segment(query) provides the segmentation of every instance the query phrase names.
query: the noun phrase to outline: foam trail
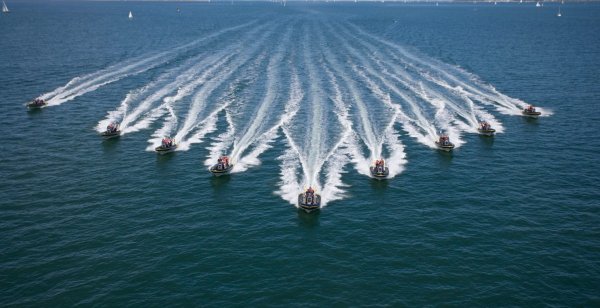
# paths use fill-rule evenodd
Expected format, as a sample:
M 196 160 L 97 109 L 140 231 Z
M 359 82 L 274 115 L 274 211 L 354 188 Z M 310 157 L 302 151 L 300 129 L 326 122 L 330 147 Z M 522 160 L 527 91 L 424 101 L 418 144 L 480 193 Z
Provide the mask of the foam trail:
M 219 75 L 220 78 L 215 78 L 218 80 L 211 80 L 212 83 L 201 89 L 193 100 L 191 109 L 187 116 L 183 126 L 176 135 L 176 140 L 180 140 L 181 150 L 188 150 L 192 144 L 199 143 L 205 134 L 211 131 L 203 129 L 196 133 L 194 131 L 208 121 L 213 121 L 216 123 L 218 113 L 228 107 L 234 100 L 227 100 L 210 113 L 205 118 L 199 117 L 199 114 L 206 109 L 207 105 L 206 101 L 213 92 L 233 75 L 233 73 L 251 58 L 247 58 L 243 60 L 244 63 L 238 65 L 225 74 Z M 264 53 L 257 57 L 256 56 L 257 62 L 263 61 L 266 57 L 266 53 Z
M 205 116 L 199 118 L 198 123 L 194 126 L 189 138 L 179 143 L 178 150 L 187 151 L 193 143 L 201 143 L 206 135 L 216 130 L 216 124 L 218 119 L 218 115 L 224 110 L 225 110 L 236 100 L 235 97 L 236 88 L 242 79 L 254 79 L 256 76 L 249 77 L 245 75 L 240 74 L 231 82 L 229 88 L 219 97 L 215 99 L 215 102 L 222 102 L 213 109 Z M 264 61 L 266 57 L 266 52 L 254 58 L 254 64 L 255 66 Z M 200 111 L 205 111 L 204 109 Z
M 209 155 L 203 164 L 207 167 L 211 167 L 228 147 L 230 146 L 233 141 L 233 137 L 235 133 L 235 127 L 233 121 L 229 112 L 225 111 L 225 116 L 227 124 L 227 130 L 223 133 L 219 134 L 215 139 L 221 142 L 213 142 L 209 149 Z
M 327 161 L 327 165 L 325 173 L 326 177 L 324 187 L 321 194 L 322 198 L 325 202 L 322 206 L 325 206 L 329 202 L 342 199 L 346 196 L 345 191 L 342 189 L 349 186 L 341 181 L 342 175 L 347 172 L 343 169 L 349 163 L 347 149 L 340 146 L 331 156 Z
M 127 129 L 132 119 L 127 119 L 132 117 L 129 111 L 131 105 L 137 101 L 143 101 L 145 105 L 157 100 L 156 93 L 163 93 L 172 89 L 172 82 L 164 85 L 169 80 L 177 76 L 182 75 L 180 67 L 178 67 L 167 72 L 158 77 L 156 80 L 138 89 L 130 91 L 122 101 L 119 107 L 115 110 L 107 112 L 105 119 L 99 121 L 96 127 L 96 131 L 100 132 L 104 131 L 107 125 L 111 123 L 120 122 L 120 126 L 123 133 L 131 132 Z M 132 113 L 132 114 L 136 115 L 142 112 L 140 106 L 137 106 Z M 165 107 L 162 105 L 161 109 Z
M 247 170 L 249 167 L 260 164 L 258 156 L 268 149 L 272 147 L 271 144 L 278 136 L 279 129 L 288 124 L 290 120 L 292 120 L 299 109 L 299 105 L 304 96 L 297 73 L 293 69 L 293 75 L 292 75 L 290 96 L 285 108 L 284 113 L 281 117 L 279 123 L 272 127 L 265 133 L 261 139 L 262 141 L 247 155 L 242 157 L 236 164 L 231 172 L 241 172 Z
M 154 108 L 161 110 L 167 102 L 172 105 L 187 96 L 197 87 L 208 80 L 206 79 L 235 55 L 225 49 L 209 56 L 200 55 L 189 60 L 181 66 L 162 75 L 155 81 L 141 89 L 136 91 L 135 98 L 143 101 L 129 113 L 128 108 L 131 102 L 130 95 L 125 98 L 118 110 L 109 112 L 106 119 L 100 122 L 97 129 L 104 129 L 108 123 L 115 122 L 122 118 L 121 126 L 122 134 L 135 132 L 148 127 L 156 118 L 157 112 L 151 110 L 156 103 L 162 100 L 163 104 Z M 234 46 L 240 47 L 252 40 L 254 35 L 269 25 L 264 25 L 253 29 L 253 31 L 249 32 L 243 40 L 237 42 Z M 164 80 L 168 80 L 173 78 L 177 76 L 174 81 L 164 84 Z M 177 90 L 177 94 L 170 96 L 165 96 Z M 147 116 L 143 120 L 138 120 L 143 115 Z M 145 98 L 138 98 L 145 94 Z
M 386 131 L 385 142 L 390 148 L 390 152 L 389 156 L 386 161 L 387 165 L 389 169 L 389 177 L 391 178 L 396 176 L 404 171 L 404 166 L 407 162 L 404 147 L 399 138 L 399 136 L 392 128 Z
M 179 76 L 175 81 L 170 83 L 152 94 L 139 105 L 133 112 L 126 114 L 121 125 L 123 133 L 134 132 L 148 127 L 151 122 L 152 116 L 137 122 L 141 115 L 151 110 L 152 106 L 158 101 L 162 99 L 163 105 L 167 103 L 172 104 L 182 99 L 187 96 L 197 87 L 207 81 L 212 74 L 231 58 L 231 56 L 225 56 L 209 65 L 211 66 L 207 68 L 202 65 L 190 69 Z M 199 76 L 196 75 L 201 69 L 207 69 Z M 176 90 L 176 94 L 171 96 L 165 96 Z M 212 59 L 206 62 L 211 62 Z M 161 105 L 159 109 L 163 106 Z
M 250 50 L 237 57 L 231 62 L 229 66 L 208 82 L 196 93 L 193 99 L 187 116 L 181 128 L 175 135 L 175 140 L 187 146 L 182 148 L 189 148 L 189 144 L 194 143 L 195 138 L 186 139 L 193 129 L 195 129 L 202 120 L 199 121 L 199 115 L 206 107 L 207 101 L 209 97 L 219 86 L 225 82 L 245 64 L 251 59 L 254 58 L 260 47 L 263 47 L 267 38 L 273 34 L 273 30 L 269 32 L 265 32 L 259 39 L 255 41 Z M 266 56 L 264 52 L 257 59 L 262 59 Z M 239 48 L 244 50 L 245 47 Z
M 391 115 L 386 125 L 380 133 L 383 137 L 376 141 L 379 153 L 371 153 L 371 157 L 367 158 L 361 154 L 360 147 L 355 135 L 348 139 L 347 145 L 350 149 L 348 152 L 358 172 L 371 177 L 369 168 L 373 160 L 383 157 L 382 151 L 384 144 L 390 148 L 392 157 L 386 158 L 387 164 L 390 171 L 390 176 L 392 177 L 402 172 L 403 168 L 402 166 L 406 163 L 403 145 L 397 137 L 397 134 L 393 132 L 394 128 L 393 125 L 398 120 L 399 108 L 391 103 L 390 96 L 384 94 L 364 72 L 355 65 L 351 65 L 353 71 L 363 78 L 368 87 L 383 104 L 387 108 L 382 112 L 378 113 Z M 345 50 L 344 54 L 351 54 L 360 61 L 361 67 L 365 67 L 372 72 L 374 71 L 367 61 L 353 48 L 345 42 L 341 42 L 344 46 Z M 331 33 L 331 27 L 328 27 Z
M 447 80 L 437 77 L 433 74 L 438 68 L 433 69 L 427 66 L 420 67 L 409 59 L 403 58 L 396 52 L 389 52 L 381 59 L 377 59 L 379 53 L 387 51 L 386 47 L 375 48 L 373 45 L 353 34 L 347 34 L 353 37 L 351 41 L 361 44 L 372 53 L 371 58 L 377 62 L 378 68 L 386 77 L 379 76 L 385 84 L 390 79 L 400 83 L 412 91 L 414 95 L 434 106 L 438 110 L 436 114 L 436 122 L 444 122 L 441 126 L 448 131 L 456 145 L 460 145 L 463 141 L 457 138 L 454 127 L 450 127 L 450 123 L 461 131 L 476 133 L 479 119 L 490 122 L 499 133 L 503 132 L 502 124 L 492 115 L 476 104 L 473 100 L 482 101 L 489 105 L 493 98 L 487 97 L 483 98 L 467 91 L 460 86 L 453 87 L 449 85 Z M 480 82 L 471 74 L 458 69 L 459 74 L 471 76 L 469 80 L 477 86 Z M 512 113 L 520 114 L 520 110 L 512 105 Z M 403 63 L 402 67 L 388 59 L 394 59 Z M 394 67 L 396 75 L 389 72 L 387 67 Z M 409 70 L 415 73 L 411 76 L 406 75 Z M 481 85 L 494 91 L 493 87 L 486 85 Z M 432 58 L 431 62 L 438 63 Z M 445 94 L 439 91 L 446 91 Z M 502 94 L 494 92 L 501 96 Z M 345 27 L 341 29 L 345 31 Z M 452 68 L 452 66 L 444 65 Z
M 431 147 L 435 147 L 434 141 L 437 135 L 437 129 L 426 117 L 420 105 L 411 95 L 398 87 L 380 75 L 375 74 L 381 83 L 404 102 L 408 104 L 413 115 L 414 116 L 410 117 L 399 109 L 399 106 L 393 107 L 395 109 L 398 116 L 403 122 L 405 128 L 409 133 L 412 136 L 421 142 Z M 376 85 L 374 81 L 366 77 L 365 73 L 360 73 L 371 90 L 381 99 L 384 97 L 384 92 L 380 87 Z M 370 67 L 366 61 L 363 61 L 363 65 L 368 68 Z M 411 87 L 413 86 L 403 82 L 403 86 Z M 372 75 L 374 70 L 371 67 L 370 71 Z M 357 70 L 355 65 L 353 68 Z
M 305 164 L 301 159 L 299 152 L 295 147 L 292 139 L 288 136 L 290 136 L 284 127 L 283 131 L 287 141 L 288 148 L 283 155 L 278 158 L 282 163 L 281 167 L 280 176 L 281 181 L 279 190 L 275 192 L 280 195 L 285 200 L 297 207 L 298 195 L 302 187 L 299 178 L 299 173 L 298 166 L 302 166 Z
M 302 129 L 294 133 L 290 128 L 295 124 L 291 123 L 282 127 L 289 148 L 282 158 L 281 189 L 278 193 L 292 204 L 296 204 L 298 194 L 309 186 L 322 195 L 321 207 L 326 206 L 329 202 L 343 197 L 341 178 L 340 174 L 345 163 L 344 159 L 338 156 L 344 143 L 351 131 L 343 128 L 338 137 L 334 137 L 335 129 L 331 125 L 336 121 L 331 121 L 326 117 L 328 104 L 323 98 L 324 91 L 331 88 L 323 84 L 323 80 L 317 75 L 318 71 L 315 61 L 316 55 L 310 53 L 317 49 L 308 47 L 309 33 L 317 33 L 314 23 L 311 30 L 305 25 L 302 41 L 302 57 L 305 64 L 308 88 L 307 107 L 306 119 L 300 123 Z M 325 170 L 325 182 L 323 186 L 320 182 L 320 173 Z M 333 156 L 339 160 L 340 165 L 333 165 L 330 161 Z M 318 36 L 319 40 L 315 45 L 320 46 L 325 45 L 322 37 Z M 322 60 L 318 67 L 324 69 L 326 74 L 325 64 Z M 335 86 L 335 79 L 330 78 L 329 82 Z M 344 103 L 334 102 L 336 108 Z M 336 109 L 336 114 L 340 120 L 340 111 Z M 301 168 L 297 170 L 298 162 Z M 303 142 L 301 146 L 297 142 Z
M 259 139 L 263 133 L 266 120 L 270 113 L 272 113 L 272 107 L 278 97 L 279 88 L 281 77 L 280 69 L 284 56 L 284 48 L 288 47 L 291 37 L 291 32 L 294 27 L 289 27 L 286 32 L 282 41 L 277 50 L 275 55 L 271 57 L 267 70 L 267 92 L 252 120 L 250 126 L 246 128 L 244 133 L 241 138 L 235 140 L 231 156 L 233 162 L 238 162 L 245 150 Z M 265 150 L 268 148 L 263 145 L 261 148 Z M 234 169 L 243 170 L 239 167 L 234 167 Z M 275 134 L 270 138 L 276 138 Z M 271 127 L 270 131 L 275 130 Z M 256 162 L 251 163 L 256 165 Z M 247 161 L 249 158 L 245 158 Z
M 455 131 L 450 124 L 455 119 L 449 119 L 445 110 L 445 105 L 438 100 L 429 102 L 438 109 L 433 119 L 428 119 L 421 104 L 416 101 L 420 100 L 427 102 L 430 98 L 419 84 L 413 84 L 412 77 L 406 76 L 387 76 L 394 78 L 412 93 L 408 93 L 389 81 L 389 79 L 376 72 L 368 62 L 364 59 L 363 64 L 363 68 L 367 69 L 371 75 L 377 77 L 378 81 L 390 91 L 401 99 L 401 101 L 407 104 L 413 116 L 408 116 L 406 113 L 396 110 L 398 118 L 406 131 L 420 142 L 432 148 L 436 148 L 434 141 L 437 139 L 438 131 L 443 129 L 450 134 L 452 139 L 459 145 L 462 143 L 457 139 L 459 135 Z M 383 97 L 383 90 L 376 85 L 374 81 L 366 77 L 366 73 L 359 72 L 369 86 L 379 97 Z M 439 129 L 433 124 L 435 123 L 439 124 Z
M 310 186 L 320 193 L 322 187 L 318 180 L 318 175 L 325 158 L 322 147 L 324 139 L 320 123 L 328 123 L 323 120 L 324 112 L 323 108 L 325 104 L 321 99 L 320 92 L 322 88 L 316 74 L 316 67 L 313 61 L 309 46 L 309 29 L 303 22 L 303 33 L 297 41 L 301 44 L 301 56 L 306 75 L 305 81 L 308 85 L 305 108 L 308 112 L 302 115 L 307 117 L 305 121 L 299 122 L 302 128 L 295 141 L 295 134 L 290 130 L 299 127 L 291 121 L 281 127 L 288 144 L 288 149 L 282 157 L 281 186 L 278 192 L 283 198 L 296 206 L 298 194 L 305 188 Z M 325 200 L 321 198 L 322 205 Z M 298 144 L 299 140 L 304 144 Z
M 233 173 L 246 171 L 249 167 L 258 165 L 261 163 L 258 158 L 263 152 L 272 147 L 271 143 L 272 144 L 278 136 L 277 131 L 278 126 L 274 127 L 274 128 L 262 135 L 261 140 L 251 152 L 241 158 L 242 159 L 237 160 L 232 172 Z
M 132 101 L 136 100 L 140 95 L 140 94 L 146 90 L 145 88 L 141 88 L 133 91 L 130 91 L 123 100 L 120 105 L 118 109 L 108 112 L 104 120 L 100 120 L 96 126 L 96 131 L 101 132 L 105 131 L 106 127 L 110 124 L 114 122 L 118 122 L 122 115 L 126 113 Z
M 478 122 L 474 121 L 471 126 L 465 124 L 460 125 L 461 121 L 452 117 L 446 109 L 446 104 L 454 105 L 433 90 L 425 87 L 421 81 L 414 86 L 410 77 L 401 77 L 392 76 L 413 93 L 408 95 L 391 83 L 379 73 L 383 68 L 374 69 L 369 60 L 362 56 L 352 47 L 345 43 L 348 53 L 359 59 L 362 65 L 360 70 L 356 65 L 352 66 L 353 70 L 363 78 L 373 92 L 383 100 L 383 91 L 366 74 L 374 76 L 381 83 L 398 95 L 410 106 L 416 119 L 410 119 L 411 124 L 406 123 L 407 117 L 405 114 L 399 119 L 404 119 L 405 130 L 411 135 L 430 147 L 435 148 L 434 142 L 437 138 L 437 128 L 433 127 L 429 120 L 425 119 L 421 106 L 417 105 L 410 95 L 413 95 L 434 106 L 436 110 L 434 121 L 449 134 L 457 147 L 462 143 L 460 136 L 450 123 L 459 123 L 459 125 L 466 129 L 472 130 L 472 128 Z M 346 36 L 350 38 L 348 41 L 358 42 L 357 38 L 354 38 L 345 30 L 341 28 L 339 32 L 345 32 Z M 474 119 L 474 117 L 460 109 L 462 115 L 467 118 Z M 366 42 L 360 42 L 364 47 L 369 47 Z M 420 130 L 426 132 L 427 136 L 417 132 Z M 373 48 L 368 48 L 374 53 Z M 395 114 L 398 115 L 398 109 Z M 417 129 L 414 124 L 419 128 Z
M 199 129 L 187 140 L 184 142 L 180 143 L 180 148 L 177 150 L 185 151 L 189 150 L 191 145 L 194 144 L 201 143 L 206 135 L 215 131 L 217 127 L 218 113 L 224 109 L 224 108 L 214 112 L 208 117 L 204 120 L 198 125 Z
M 370 176 L 370 159 L 363 156 L 356 132 L 353 129 L 353 125 L 349 115 L 349 103 L 347 106 L 343 101 L 343 95 L 339 85 L 336 81 L 335 75 L 328 66 L 324 66 L 324 70 L 331 84 L 334 94 L 331 98 L 336 108 L 338 120 L 344 129 L 343 138 L 344 142 L 340 144 L 340 148 L 344 148 L 344 151 L 339 151 L 335 153 L 334 162 L 340 162 L 330 164 L 327 173 L 327 183 L 324 189 L 328 191 L 328 201 L 330 197 L 334 200 L 342 198 L 344 191 L 340 188 L 345 186 L 341 181 L 342 169 L 348 161 L 348 157 L 351 157 L 357 171 L 363 175 Z
M 215 33 L 182 46 L 153 55 L 143 55 L 132 60 L 119 63 L 97 72 L 74 78 L 65 85 L 42 95 L 40 97 L 48 102 L 48 106 L 56 106 L 82 95 L 94 91 L 103 86 L 117 81 L 126 77 L 139 74 L 166 63 L 178 56 L 181 51 L 189 48 L 224 34 L 253 24 L 255 21 L 221 30 Z
M 203 142 L 204 136 L 216 130 L 216 126 L 218 118 L 218 114 L 221 112 L 235 100 L 230 95 L 234 90 L 235 84 L 240 81 L 238 77 L 232 84 L 227 92 L 217 100 L 223 102 L 223 104 L 216 108 L 199 122 L 196 126 L 197 129 L 193 135 L 185 142 L 179 142 L 175 139 L 178 144 L 177 151 L 185 151 L 189 150 L 191 144 Z M 161 129 L 155 135 L 158 133 L 163 134 L 157 136 L 170 136 L 177 126 L 177 118 L 169 117 Z M 154 146 L 158 146 L 161 139 L 154 139 L 148 141 Z M 152 149 L 149 146 L 147 150 Z
M 344 92 L 352 94 L 350 100 L 357 106 L 359 118 L 358 123 L 359 128 L 358 132 L 348 133 L 348 138 L 344 138 L 345 140 L 344 145 L 349 148 L 346 153 L 351 157 L 357 171 L 364 175 L 370 176 L 369 166 L 371 160 L 382 157 L 382 142 L 376 138 L 365 106 L 358 92 L 348 76 L 329 48 L 325 49 L 327 60 L 336 73 L 335 75 L 330 71 L 327 72 L 332 83 L 335 94 L 333 101 L 341 112 L 337 115 L 342 125 L 346 127 L 347 131 L 351 131 L 353 127 L 352 123 L 348 118 L 348 114 L 347 107 L 341 103 L 342 95 L 335 76 L 340 76 L 346 87 Z M 366 144 L 370 152 L 369 157 L 364 157 L 359 142 L 359 138 Z M 335 33 L 330 35 L 335 37 Z M 337 159 L 340 159 L 339 154 Z M 330 190 L 335 192 L 335 189 Z
M 321 123 L 326 123 L 323 118 L 324 114 L 323 109 L 324 103 L 318 93 L 322 92 L 316 74 L 316 68 L 312 58 L 309 52 L 308 43 L 309 39 L 308 34 L 308 29 L 306 26 L 304 34 L 304 39 L 303 54 L 308 73 L 309 91 L 310 95 L 309 99 L 311 104 L 310 108 L 311 114 L 310 122 L 306 136 L 306 147 L 309 153 L 305 153 L 305 161 L 303 165 L 304 177 L 304 186 L 312 186 L 319 191 L 321 187 L 317 177 L 324 160 L 322 156 L 322 150 L 323 136 Z
M 511 98 L 497 91 L 493 86 L 485 84 L 480 81 L 478 77 L 460 68 L 449 65 L 433 59 L 427 59 L 427 61 L 421 59 L 409 52 L 403 47 L 391 42 L 384 40 L 361 29 L 354 24 L 348 23 L 348 27 L 352 28 L 354 33 L 365 36 L 393 49 L 397 53 L 419 65 L 423 66 L 437 73 L 439 78 L 443 78 L 457 87 L 461 87 L 473 98 L 483 103 L 495 106 L 497 110 L 505 114 L 520 115 L 520 110 L 528 104 L 518 99 Z
M 336 75 L 340 77 L 345 84 L 347 92 L 350 93 L 352 101 L 357 109 L 359 117 L 359 123 L 358 127 L 359 135 L 366 144 L 369 149 L 371 158 L 374 159 L 381 157 L 382 151 L 382 145 L 381 138 L 377 137 L 374 131 L 372 120 L 363 99 L 359 93 L 356 85 L 352 78 L 350 78 L 335 57 L 329 48 L 326 49 L 327 54 L 326 55 L 327 61 L 331 64 L 332 68 L 336 71 Z M 318 33 L 322 40 L 322 34 Z
M 203 83 L 218 65 L 222 65 L 227 59 L 221 59 L 212 64 L 212 67 L 205 71 L 201 76 L 197 76 L 197 73 L 201 70 L 206 68 L 202 64 L 187 70 L 179 74 L 176 79 L 163 87 L 152 93 L 137 106 L 132 112 L 125 114 L 121 126 L 124 132 L 129 132 L 128 128 L 144 113 L 150 110 L 155 103 L 159 101 L 168 102 L 171 104 L 178 100 L 177 98 L 185 97 L 180 93 L 185 93 L 188 89 L 192 89 L 199 84 Z M 177 96 L 165 97 L 177 89 Z M 215 60 L 211 57 L 209 61 Z
M 158 114 L 164 114 L 166 111 L 169 114 L 166 121 L 165 121 L 163 126 L 153 134 L 151 139 L 147 140 L 150 144 L 146 149 L 146 151 L 154 151 L 155 148 L 161 144 L 161 139 L 165 136 L 165 132 L 167 132 L 173 129 L 173 127 L 177 125 L 177 117 L 172 107 L 166 104 L 163 109 L 155 111 Z
M 218 113 L 222 111 L 225 107 L 224 105 L 223 107 L 216 110 L 197 125 L 198 129 L 186 142 L 177 142 L 178 146 L 176 150 L 179 151 L 185 151 L 189 150 L 191 144 L 202 142 L 204 136 L 216 130 L 217 128 Z M 147 147 L 146 151 L 153 151 L 160 143 L 164 136 L 170 136 L 169 132 L 173 131 L 177 124 L 177 118 L 173 111 L 161 129 L 158 130 L 152 135 L 154 138 L 149 139 L 150 146 Z
M 297 145 L 294 141 L 291 134 L 285 126 L 282 129 L 287 140 L 288 148 L 284 154 L 278 159 L 282 160 L 281 181 L 280 190 L 276 191 L 284 199 L 297 206 L 297 202 L 298 194 L 305 188 L 311 186 L 317 191 L 322 191 L 321 207 L 326 206 L 329 202 L 343 198 L 343 192 L 340 187 L 344 186 L 341 180 L 341 173 L 343 173 L 343 167 L 347 162 L 347 156 L 343 150 L 340 150 L 345 140 L 351 132 L 346 131 L 336 144 L 333 146 L 331 151 L 323 156 L 324 158 L 316 167 L 310 168 L 309 162 L 302 153 Z M 333 157 L 332 162 L 327 170 L 327 178 L 325 186 L 321 187 L 315 176 L 313 181 L 309 182 L 312 174 L 306 171 L 316 170 L 320 171 L 325 161 L 329 161 Z M 302 180 L 300 180 L 299 175 L 298 166 L 301 166 Z

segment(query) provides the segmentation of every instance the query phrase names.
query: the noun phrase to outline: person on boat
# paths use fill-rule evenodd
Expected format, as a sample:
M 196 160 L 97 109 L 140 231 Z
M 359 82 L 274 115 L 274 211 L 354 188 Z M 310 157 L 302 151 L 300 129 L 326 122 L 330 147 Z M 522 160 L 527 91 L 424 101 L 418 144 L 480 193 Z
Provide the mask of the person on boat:
M 440 143 L 444 146 L 446 146 L 450 145 L 449 138 L 448 136 L 442 136 L 440 139 Z

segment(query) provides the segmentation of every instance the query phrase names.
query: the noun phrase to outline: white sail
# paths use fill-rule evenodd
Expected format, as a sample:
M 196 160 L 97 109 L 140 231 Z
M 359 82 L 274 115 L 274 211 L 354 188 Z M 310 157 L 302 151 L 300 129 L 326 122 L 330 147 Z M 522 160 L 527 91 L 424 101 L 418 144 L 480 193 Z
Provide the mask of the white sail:
M 128 19 L 129 17 L 129 19 L 133 19 L 133 16 L 131 11 L 129 11 Z
M 539 0 L 536 4 L 536 7 L 540 7 L 541 6 Z
M 2 12 L 4 13 L 8 13 L 10 12 L 5 2 L 3 0 L 2 3 Z
M 560 8 L 560 6 L 558 10 L 557 16 L 560 17 L 562 16 Z

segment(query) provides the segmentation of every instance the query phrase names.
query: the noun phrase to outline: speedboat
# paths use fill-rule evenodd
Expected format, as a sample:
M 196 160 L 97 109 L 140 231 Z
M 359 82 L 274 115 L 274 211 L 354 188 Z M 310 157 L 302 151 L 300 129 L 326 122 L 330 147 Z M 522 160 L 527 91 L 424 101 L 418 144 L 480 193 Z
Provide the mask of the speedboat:
M 382 159 L 375 161 L 375 165 L 370 167 L 370 172 L 373 177 L 380 180 L 385 179 L 389 175 L 389 171 L 388 167 L 385 166 L 385 161 Z
M 435 141 L 435 143 L 438 148 L 438 149 L 449 152 L 450 151 L 454 149 L 455 145 L 449 141 L 449 136 L 444 134 L 444 135 L 439 136 L 439 140 L 437 141 Z
M 226 156 L 221 156 L 218 160 L 216 164 L 210 167 L 209 171 L 215 176 L 219 176 L 229 174 L 233 167 L 233 164 L 231 164 L 228 157 Z
M 101 135 L 103 137 L 106 139 L 115 138 L 115 137 L 119 137 L 121 132 L 119 129 L 119 124 L 115 123 L 112 123 L 108 125 L 106 131 L 102 132 Z
M 493 136 L 495 133 L 495 129 L 493 129 L 489 123 L 485 121 L 481 121 L 483 122 L 480 122 L 480 127 L 479 125 L 478 131 L 480 135 L 491 136 Z
M 161 145 L 155 148 L 155 151 L 159 154 L 163 155 L 174 151 L 177 147 L 177 145 L 174 140 L 169 137 L 166 137 L 162 139 Z
M 28 108 L 33 109 L 39 109 L 47 105 L 47 103 L 44 99 L 38 98 L 35 99 L 26 105 Z
M 533 118 L 536 118 L 541 115 L 541 112 L 537 111 L 535 107 L 531 105 L 530 105 L 522 111 L 522 114 L 525 116 Z
M 321 197 L 320 195 L 315 193 L 314 189 L 311 188 L 313 187 L 309 187 L 304 193 L 299 194 L 298 199 L 298 206 L 306 212 L 309 213 L 320 208 L 321 201 Z

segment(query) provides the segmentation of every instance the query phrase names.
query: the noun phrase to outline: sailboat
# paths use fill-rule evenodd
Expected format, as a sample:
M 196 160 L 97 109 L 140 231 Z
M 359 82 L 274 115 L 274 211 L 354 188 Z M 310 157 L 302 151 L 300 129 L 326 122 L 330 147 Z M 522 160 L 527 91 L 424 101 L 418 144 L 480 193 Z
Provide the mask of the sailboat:
M 129 11 L 128 19 L 129 17 L 129 19 L 133 19 L 133 16 L 131 11 Z
M 561 12 L 560 7 L 559 7 L 557 15 L 557 17 L 561 17 L 562 16 Z
M 5 2 L 3 0 L 2 2 L 2 13 L 8 13 L 10 12 Z
M 539 0 L 536 4 L 536 7 L 541 7 Z

